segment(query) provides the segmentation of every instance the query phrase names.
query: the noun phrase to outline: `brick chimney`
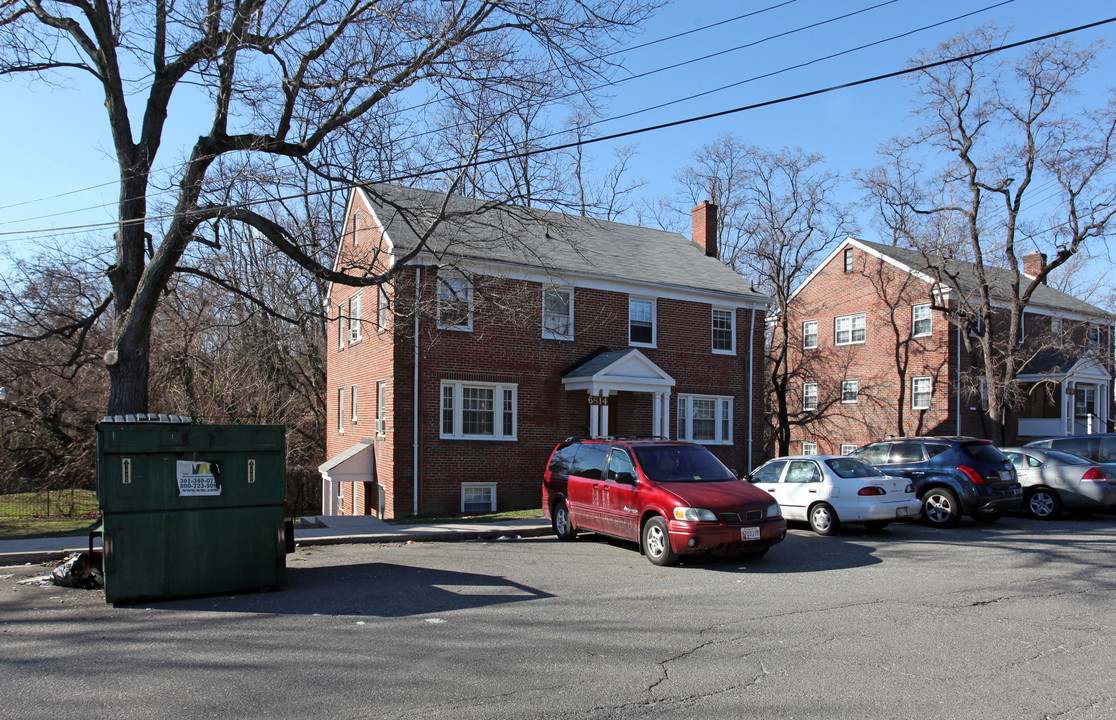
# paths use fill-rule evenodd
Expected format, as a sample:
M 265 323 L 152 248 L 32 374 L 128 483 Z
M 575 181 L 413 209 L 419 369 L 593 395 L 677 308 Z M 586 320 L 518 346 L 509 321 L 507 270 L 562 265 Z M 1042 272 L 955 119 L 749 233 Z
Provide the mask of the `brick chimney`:
M 1047 259 L 1046 255 L 1037 251 L 1032 251 L 1023 258 L 1023 272 L 1030 277 L 1037 277 L 1046 263 Z
M 704 200 L 692 210 L 692 238 L 695 245 L 704 250 L 707 256 L 718 258 L 717 233 L 718 229 L 717 206 Z

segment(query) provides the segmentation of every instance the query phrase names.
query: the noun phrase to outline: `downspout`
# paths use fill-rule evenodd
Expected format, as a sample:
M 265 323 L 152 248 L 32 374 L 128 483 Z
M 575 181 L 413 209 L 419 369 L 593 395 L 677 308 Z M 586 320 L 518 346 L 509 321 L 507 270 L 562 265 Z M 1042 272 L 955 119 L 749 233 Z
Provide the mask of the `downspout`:
M 956 389 L 957 401 L 956 428 L 955 435 L 960 436 L 961 432 L 962 400 L 962 394 L 960 381 L 961 377 L 961 348 L 962 344 L 961 327 L 957 326 L 957 330 L 956 369 Z
M 754 385 L 754 324 L 756 306 L 753 300 L 750 316 L 748 384 L 747 419 L 748 426 L 747 431 L 748 440 L 746 446 L 746 461 L 747 465 L 746 472 L 750 472 L 752 468 L 752 449 L 754 438 L 753 411 Z
M 419 512 L 420 441 L 420 369 L 421 356 L 420 351 L 420 329 L 421 271 L 421 267 L 416 267 L 415 295 L 414 356 L 413 400 L 413 509 L 412 514 L 417 516 Z

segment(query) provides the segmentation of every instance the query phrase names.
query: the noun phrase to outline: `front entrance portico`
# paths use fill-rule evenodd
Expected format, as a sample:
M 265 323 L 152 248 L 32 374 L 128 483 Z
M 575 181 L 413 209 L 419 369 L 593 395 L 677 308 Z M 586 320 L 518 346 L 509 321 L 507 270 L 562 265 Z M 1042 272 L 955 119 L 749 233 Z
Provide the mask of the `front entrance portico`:
M 621 392 L 650 394 L 652 402 L 650 436 L 669 438 L 670 396 L 675 380 L 637 349 L 631 348 L 624 350 L 603 352 L 592 356 L 563 374 L 562 383 L 567 391 L 587 391 L 590 435 L 594 437 L 604 437 L 610 434 L 610 398 L 614 398 Z

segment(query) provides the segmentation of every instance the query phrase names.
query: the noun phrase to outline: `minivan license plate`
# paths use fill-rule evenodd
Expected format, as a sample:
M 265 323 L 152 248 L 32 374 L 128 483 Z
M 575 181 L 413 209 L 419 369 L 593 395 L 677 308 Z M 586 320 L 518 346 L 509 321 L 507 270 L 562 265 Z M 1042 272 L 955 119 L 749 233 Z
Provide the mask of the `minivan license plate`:
M 761 537 L 759 528 L 753 527 L 746 527 L 741 529 L 741 540 L 757 540 Z

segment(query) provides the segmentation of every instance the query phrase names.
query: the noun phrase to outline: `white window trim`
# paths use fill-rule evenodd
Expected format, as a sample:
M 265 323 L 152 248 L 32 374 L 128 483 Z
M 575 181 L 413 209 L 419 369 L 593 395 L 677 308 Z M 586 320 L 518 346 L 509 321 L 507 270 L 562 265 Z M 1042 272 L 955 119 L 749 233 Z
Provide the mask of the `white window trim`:
M 711 336 L 711 346 L 713 354 L 728 355 L 736 355 L 736 314 L 734 309 L 723 307 L 713 307 L 711 310 L 710 320 Z M 729 325 L 730 349 L 721 349 L 713 348 L 713 322 L 718 312 L 727 313 L 730 320 Z
M 915 376 L 911 378 L 911 404 L 913 410 L 922 410 L 931 408 L 933 393 L 933 384 L 931 376 Z M 918 382 L 925 380 L 929 387 L 929 392 L 925 393 L 927 397 L 926 403 L 923 405 L 917 404 L 918 393 L 916 393 L 916 386 Z
M 574 340 L 574 305 L 575 293 L 573 287 L 548 285 L 543 287 L 542 296 L 542 337 L 546 339 L 565 340 L 570 341 Z M 563 292 L 568 294 L 568 308 L 567 325 L 570 331 L 564 334 L 548 329 L 546 320 L 548 315 L 547 304 L 547 296 L 548 292 Z
M 629 346 L 644 347 L 657 347 L 657 301 L 655 298 L 636 296 L 629 296 L 628 342 Z M 632 341 L 631 336 L 632 320 L 631 309 L 633 301 L 648 302 L 651 306 L 651 342 L 647 343 Z
M 803 441 L 801 445 L 802 445 L 802 455 L 813 455 L 817 454 L 818 449 L 817 442 Z
M 517 440 L 518 418 L 518 386 L 514 384 L 506 384 L 465 381 L 443 380 L 440 385 L 439 394 L 439 436 L 443 439 L 502 441 L 512 442 Z M 472 388 L 488 388 L 493 390 L 493 435 L 464 434 L 463 429 L 463 413 L 462 390 L 467 387 Z M 444 425 L 444 405 L 445 391 L 447 387 L 453 388 L 453 433 L 446 433 Z M 504 393 L 510 389 L 512 395 L 512 431 L 510 435 L 503 435 L 504 417 Z
M 933 321 L 931 303 L 920 303 L 912 306 L 912 337 L 921 337 L 932 336 L 933 332 Z M 929 329 L 925 332 L 917 332 L 917 322 L 920 318 L 916 317 L 920 308 L 925 308 L 927 313 L 927 317 L 922 319 L 928 321 L 928 325 Z
M 818 382 L 803 382 L 802 407 L 803 411 L 816 411 L 818 406 Z M 808 405 L 807 400 L 810 396 L 813 399 L 812 406 Z M 813 390 L 813 393 L 808 393 L 809 388 Z
M 677 439 L 707 445 L 731 445 L 733 441 L 733 396 L 726 396 L 691 394 L 678 394 Z M 714 431 L 714 439 L 693 439 L 693 399 L 715 400 Z M 728 422 L 728 438 L 724 437 L 724 428 L 726 418 Z
M 374 429 L 376 434 L 381 436 L 386 435 L 386 380 L 379 380 L 377 383 L 377 399 L 376 418 L 374 424 Z
M 818 320 L 809 320 L 802 323 L 802 345 L 803 349 L 817 349 L 819 343 Z M 807 326 L 811 325 L 813 326 L 813 344 L 807 344 L 807 338 L 810 334 L 807 333 Z
M 381 333 L 387 329 L 387 321 L 390 305 L 390 301 L 386 287 L 382 284 L 377 287 L 378 308 L 377 309 L 377 328 Z
M 351 421 L 354 426 L 358 423 L 358 386 L 354 383 L 350 388 Z
M 854 272 L 855 265 L 854 264 L 854 253 L 853 248 L 846 248 L 843 253 L 843 271 L 845 274 Z
M 866 341 L 866 313 L 862 312 L 834 317 L 834 337 L 835 345 L 840 346 L 858 344 L 864 344 Z M 847 319 L 849 322 L 848 333 L 849 339 L 844 342 L 840 342 L 840 335 L 839 326 L 841 321 Z M 859 318 L 862 322 L 862 330 L 865 338 L 858 340 L 853 339 L 856 328 L 856 320 Z
M 346 321 L 345 314 L 348 303 L 347 302 L 338 303 L 338 321 L 339 331 L 338 335 L 339 343 L 339 349 L 344 349 L 346 345 L 347 336 L 346 329 Z
M 854 404 L 858 402 L 859 394 L 859 381 L 854 379 L 847 379 L 842 381 L 841 386 L 841 400 L 842 404 Z M 854 399 L 850 400 L 845 400 L 845 389 L 846 385 L 851 385 L 851 387 L 854 392 Z
M 349 323 L 350 327 L 349 332 L 349 338 L 350 342 L 356 342 L 362 340 L 362 294 L 358 291 L 349 298 Z
M 856 443 L 840 443 L 840 455 L 849 455 L 856 450 L 857 446 L 858 447 Z
M 437 294 L 437 326 L 440 329 L 472 332 L 473 328 L 473 287 L 471 281 L 466 276 L 456 273 L 447 273 L 438 275 Z M 449 287 L 455 296 L 464 294 L 467 307 L 466 322 L 462 324 L 449 325 L 442 322 L 442 306 L 443 298 L 442 293 L 443 287 Z M 459 288 L 454 285 L 460 282 L 463 286 Z
M 338 422 L 337 430 L 339 434 L 344 434 L 344 422 L 345 418 L 344 411 L 344 405 L 345 389 L 343 386 L 338 388 L 338 392 L 337 397 L 338 403 L 337 424 Z
M 489 512 L 495 512 L 497 508 L 497 482 L 463 482 L 461 485 L 461 495 L 460 512 L 464 513 L 469 512 L 477 512 L 475 511 L 467 511 L 465 507 L 465 489 L 487 489 L 491 491 L 491 498 Z

